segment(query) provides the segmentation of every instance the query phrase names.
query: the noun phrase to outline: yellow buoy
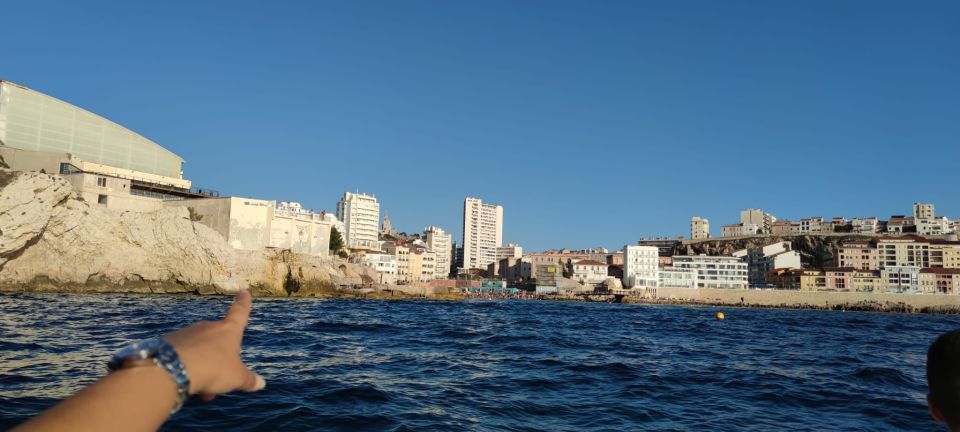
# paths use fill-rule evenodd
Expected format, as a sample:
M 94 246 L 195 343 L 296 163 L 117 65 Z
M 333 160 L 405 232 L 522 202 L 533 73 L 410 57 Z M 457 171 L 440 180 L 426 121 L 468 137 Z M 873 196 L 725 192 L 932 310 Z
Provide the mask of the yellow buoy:
M 725 316 L 723 312 L 717 312 L 715 315 L 716 319 L 719 320 L 724 320 Z

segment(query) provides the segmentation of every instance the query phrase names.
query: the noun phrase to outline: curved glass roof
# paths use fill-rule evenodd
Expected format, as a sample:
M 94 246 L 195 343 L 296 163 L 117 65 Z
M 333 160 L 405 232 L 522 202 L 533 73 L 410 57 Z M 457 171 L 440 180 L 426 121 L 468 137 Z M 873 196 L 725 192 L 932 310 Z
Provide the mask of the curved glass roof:
M 111 166 L 181 179 L 183 159 L 156 143 L 122 126 L 90 112 L 50 96 L 10 82 L 0 81 L 0 142 L 9 147 L 26 150 L 69 153 L 82 160 Z

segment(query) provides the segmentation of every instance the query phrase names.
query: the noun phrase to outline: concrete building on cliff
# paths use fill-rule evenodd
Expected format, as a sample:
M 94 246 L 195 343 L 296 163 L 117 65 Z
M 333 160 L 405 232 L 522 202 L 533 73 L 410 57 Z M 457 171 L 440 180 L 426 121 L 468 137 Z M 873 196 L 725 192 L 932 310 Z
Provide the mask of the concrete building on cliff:
M 324 218 L 324 214 L 305 209 L 297 202 L 280 202 L 238 197 L 212 198 L 164 201 L 165 207 L 184 207 L 188 209 L 193 219 L 219 232 L 232 247 L 243 250 L 261 250 L 265 248 L 287 249 L 294 252 L 324 257 L 329 256 L 329 243 L 332 224 Z
M 739 223 L 735 224 L 722 225 L 721 229 L 721 237 L 735 237 L 756 235 L 760 233 L 759 228 L 756 224 L 748 223 Z
M 697 240 L 706 239 L 710 238 L 710 227 L 708 219 L 697 216 L 693 216 L 691 219 L 691 240 Z
M 745 225 L 750 224 L 754 225 L 758 227 L 758 233 L 763 234 L 767 234 L 771 233 L 773 223 L 777 221 L 777 218 L 771 214 L 767 213 L 760 209 L 749 208 L 741 211 L 740 214 L 740 223 Z
M 143 212 L 155 211 L 163 207 L 163 200 L 216 196 L 215 191 L 195 189 L 190 181 L 183 179 L 183 159 L 169 150 L 135 132 L 105 118 L 63 101 L 20 85 L 0 80 L 0 156 L 11 169 L 19 171 L 40 171 L 64 176 L 85 201 L 116 210 Z

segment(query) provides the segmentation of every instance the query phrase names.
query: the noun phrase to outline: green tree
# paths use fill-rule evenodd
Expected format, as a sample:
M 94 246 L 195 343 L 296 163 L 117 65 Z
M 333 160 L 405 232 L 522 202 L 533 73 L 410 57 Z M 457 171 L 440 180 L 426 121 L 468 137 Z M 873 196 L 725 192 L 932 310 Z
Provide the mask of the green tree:
M 331 253 L 341 256 L 345 255 L 343 239 L 339 231 L 335 228 L 331 228 L 331 231 L 329 243 L 329 249 Z

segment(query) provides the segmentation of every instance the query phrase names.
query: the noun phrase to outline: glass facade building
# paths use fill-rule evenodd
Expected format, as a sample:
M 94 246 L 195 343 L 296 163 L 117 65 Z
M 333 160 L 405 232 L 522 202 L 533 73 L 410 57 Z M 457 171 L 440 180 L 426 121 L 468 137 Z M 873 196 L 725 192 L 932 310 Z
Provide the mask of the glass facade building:
M 120 125 L 68 103 L 19 85 L 0 80 L 0 144 L 21 150 L 68 153 L 84 161 L 174 178 L 182 178 L 183 159 L 156 143 Z

